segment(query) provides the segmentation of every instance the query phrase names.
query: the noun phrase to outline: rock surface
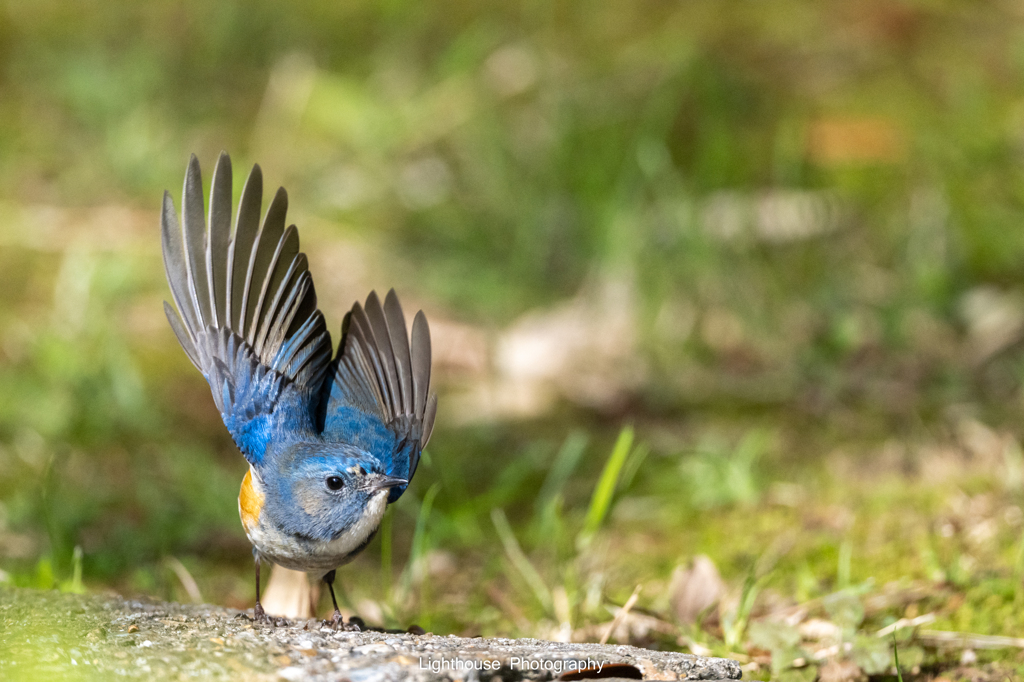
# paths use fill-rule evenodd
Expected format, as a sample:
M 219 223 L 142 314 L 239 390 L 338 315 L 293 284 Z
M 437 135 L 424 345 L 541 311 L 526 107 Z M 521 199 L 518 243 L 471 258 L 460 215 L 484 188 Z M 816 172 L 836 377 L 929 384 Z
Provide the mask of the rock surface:
M 321 627 L 319 621 L 299 621 L 273 627 L 253 623 L 246 613 L 207 605 L 199 606 L 0 588 L 0 680 L 140 678 L 144 679 L 345 680 L 368 682 L 399 680 L 571 680 L 595 677 L 616 678 L 679 680 L 720 680 L 741 678 L 740 666 L 734 661 L 611 645 L 557 643 L 531 639 L 472 639 L 449 636 L 337 631 Z

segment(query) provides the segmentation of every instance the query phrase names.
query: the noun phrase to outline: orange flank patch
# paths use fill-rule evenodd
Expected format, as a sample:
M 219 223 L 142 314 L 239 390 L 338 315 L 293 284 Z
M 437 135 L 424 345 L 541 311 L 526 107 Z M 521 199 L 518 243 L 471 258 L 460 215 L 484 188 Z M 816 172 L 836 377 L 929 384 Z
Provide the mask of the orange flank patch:
M 253 486 L 251 468 L 243 479 L 240 491 L 239 500 L 239 506 L 240 516 L 244 527 L 248 532 L 257 525 L 260 512 L 264 502 L 264 495 Z

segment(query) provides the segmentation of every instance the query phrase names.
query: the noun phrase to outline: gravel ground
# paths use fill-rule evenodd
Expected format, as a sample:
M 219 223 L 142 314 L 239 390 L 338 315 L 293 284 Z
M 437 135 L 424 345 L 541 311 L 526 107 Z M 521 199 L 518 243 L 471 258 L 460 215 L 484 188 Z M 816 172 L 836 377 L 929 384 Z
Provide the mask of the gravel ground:
M 531 639 L 471 639 L 449 636 L 334 631 L 315 621 L 292 621 L 276 626 L 256 625 L 246 613 L 214 606 L 135 601 L 105 596 L 83 596 L 0 587 L 0 680 L 141 678 L 164 679 L 226 678 L 244 680 L 349 680 L 353 682 L 467 680 L 573 680 L 599 676 L 671 680 L 740 679 L 740 667 L 735 661 L 611 645 L 557 643 Z

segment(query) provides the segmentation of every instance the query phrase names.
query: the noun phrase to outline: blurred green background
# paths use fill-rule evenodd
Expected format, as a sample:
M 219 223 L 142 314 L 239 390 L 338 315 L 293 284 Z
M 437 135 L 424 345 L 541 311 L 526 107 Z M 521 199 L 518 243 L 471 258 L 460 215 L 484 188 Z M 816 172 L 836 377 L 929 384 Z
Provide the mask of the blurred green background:
M 1024 10 L 1012 3 L 842 2 L 417 3 L 413 2 L 7 2 L 0 7 L 0 577 L 9 583 L 189 599 L 177 567 L 193 575 L 204 600 L 241 607 L 251 605 L 251 558 L 237 515 L 236 492 L 245 469 L 207 393 L 163 319 L 164 284 L 157 227 L 161 192 L 169 188 L 177 203 L 187 155 L 197 153 L 208 178 L 220 149 L 233 155 L 236 193 L 251 163 L 260 162 L 269 185 L 285 185 L 330 326 L 371 288 L 397 288 L 409 309 L 424 308 L 434 331 L 440 420 L 426 462 L 378 541 L 343 576 L 350 603 L 371 620 L 422 624 L 440 631 L 591 638 L 640 584 L 635 610 L 670 626 L 620 640 L 748 654 L 750 676 L 795 672 L 758 654 L 779 648 L 757 636 L 756 621 L 797 603 L 918 586 L 925 596 L 865 610 L 851 627 L 861 634 L 920 613 L 936 613 L 937 629 L 1024 635 L 1021 421 L 1024 402 Z M 672 571 L 702 553 L 713 560 L 725 581 L 719 608 L 692 625 L 678 608 Z M 1000 665 L 1021 666 L 1014 654 L 992 653 Z

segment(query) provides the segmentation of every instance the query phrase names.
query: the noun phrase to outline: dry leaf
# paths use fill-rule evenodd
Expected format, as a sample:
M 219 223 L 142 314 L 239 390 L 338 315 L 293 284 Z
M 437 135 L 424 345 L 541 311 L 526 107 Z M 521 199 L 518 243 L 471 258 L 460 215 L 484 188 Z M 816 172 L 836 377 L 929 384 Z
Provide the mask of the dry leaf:
M 713 561 L 705 555 L 699 555 L 694 560 L 691 567 L 687 569 L 677 568 L 670 584 L 670 601 L 673 613 L 678 621 L 684 624 L 693 624 L 702 613 L 716 604 L 724 593 L 725 586 Z
M 851 661 L 837 661 L 833 660 L 823 665 L 819 670 L 819 682 L 866 682 L 868 678 L 863 672 L 857 664 Z

